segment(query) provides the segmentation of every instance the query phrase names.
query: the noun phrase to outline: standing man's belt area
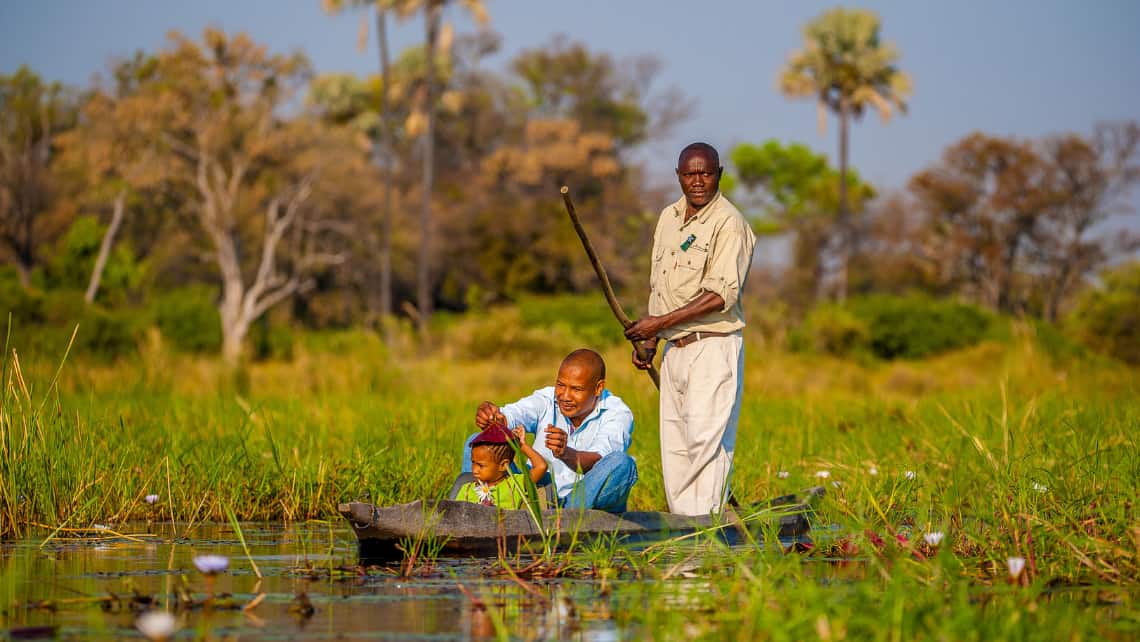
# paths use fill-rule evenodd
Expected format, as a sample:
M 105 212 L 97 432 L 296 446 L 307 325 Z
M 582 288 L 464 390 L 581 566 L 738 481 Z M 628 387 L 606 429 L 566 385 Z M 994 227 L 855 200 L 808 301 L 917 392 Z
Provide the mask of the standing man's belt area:
M 671 347 L 681 348 L 705 338 L 733 336 L 738 332 L 718 332 L 698 331 L 670 341 Z

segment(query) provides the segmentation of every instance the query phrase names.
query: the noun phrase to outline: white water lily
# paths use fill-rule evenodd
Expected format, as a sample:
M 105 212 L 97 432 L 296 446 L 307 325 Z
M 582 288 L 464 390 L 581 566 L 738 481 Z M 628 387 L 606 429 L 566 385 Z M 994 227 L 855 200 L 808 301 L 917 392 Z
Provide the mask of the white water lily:
M 1026 562 L 1025 558 L 1019 557 L 1011 557 L 1007 559 L 1007 563 L 1010 579 L 1017 579 L 1025 569 Z
M 874 476 L 878 475 L 878 471 L 877 467 L 873 466 L 871 466 L 868 471 L 870 475 Z
M 913 480 L 917 478 L 917 474 L 916 472 L 911 470 L 907 470 L 904 474 L 905 478 L 909 480 Z
M 153 504 L 157 502 L 160 496 L 156 494 L 147 494 L 144 499 L 149 504 Z
M 213 575 L 224 571 L 228 568 L 229 560 L 227 557 L 218 555 L 201 555 L 193 558 L 193 562 L 197 569 L 204 574 L 209 575 Z
M 786 479 L 790 477 L 790 473 L 787 471 L 778 471 L 776 476 L 780 479 Z
M 177 629 L 177 621 L 173 615 L 165 611 L 149 611 L 139 615 L 135 622 L 135 626 L 148 640 L 161 641 L 169 639 Z
M 938 546 L 943 539 L 945 535 L 941 532 L 932 532 L 924 534 L 924 541 L 929 545 L 933 547 Z
M 1042 493 L 1048 492 L 1049 488 L 1045 485 L 1036 482 L 1032 482 L 1032 489 L 1037 492 Z
M 824 479 L 829 478 L 831 474 L 829 470 L 820 470 L 815 473 L 816 478 Z

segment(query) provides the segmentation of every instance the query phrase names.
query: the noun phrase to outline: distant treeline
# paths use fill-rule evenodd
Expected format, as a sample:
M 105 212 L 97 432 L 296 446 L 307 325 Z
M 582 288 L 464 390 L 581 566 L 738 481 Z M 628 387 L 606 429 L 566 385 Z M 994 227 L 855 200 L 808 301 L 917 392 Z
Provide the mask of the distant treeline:
M 656 213 L 673 192 L 655 188 L 636 159 L 639 148 L 683 122 L 693 103 L 676 89 L 655 87 L 659 63 L 650 56 L 620 61 L 561 38 L 517 55 L 500 74 L 479 63 L 499 46 L 490 32 L 460 37 L 429 60 L 424 47 L 409 48 L 393 60 L 386 76 L 316 75 L 303 53 L 273 53 L 247 36 L 207 29 L 198 40 L 174 32 L 164 48 L 119 61 L 89 87 L 73 88 L 46 81 L 26 67 L 0 79 L 0 308 L 30 323 L 104 315 L 146 306 L 167 326 L 199 313 L 203 299 L 217 312 L 202 341 L 235 359 L 270 310 L 310 329 L 373 325 L 393 316 L 418 317 L 417 287 L 426 272 L 432 307 L 459 311 L 538 293 L 580 292 L 595 288 L 593 274 L 561 209 L 557 188 L 568 184 L 615 285 L 632 293 L 642 289 Z M 845 295 L 921 292 L 938 297 L 954 296 L 1002 312 L 1059 320 L 1100 270 L 1138 247 L 1133 235 L 1100 236 L 1099 224 L 1120 213 L 1140 175 L 1137 164 L 1140 129 L 1134 122 L 1097 125 L 1089 135 L 1067 134 L 1029 141 L 974 134 L 948 147 L 941 160 L 914 175 L 904 192 L 884 194 L 849 169 L 844 192 L 850 218 L 838 226 L 840 174 L 806 146 L 773 142 L 724 150 L 728 175 L 722 186 L 750 213 L 759 232 L 792 234 L 795 260 L 787 270 L 756 279 L 764 297 L 785 301 L 796 318 L 837 293 L 826 282 L 840 249 Z M 425 141 L 432 141 L 431 175 L 425 181 Z

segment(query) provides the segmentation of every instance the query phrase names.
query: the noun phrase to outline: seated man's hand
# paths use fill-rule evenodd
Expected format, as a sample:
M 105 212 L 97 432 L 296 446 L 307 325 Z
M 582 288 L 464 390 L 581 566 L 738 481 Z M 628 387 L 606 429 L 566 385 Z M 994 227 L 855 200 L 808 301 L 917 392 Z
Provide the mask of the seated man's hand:
M 556 458 L 561 458 L 566 448 L 568 436 L 566 432 L 552 425 L 548 425 L 545 432 L 546 436 L 545 441 L 546 446 Z
M 505 417 L 499 408 L 494 404 L 488 401 L 484 401 L 480 405 L 477 410 L 475 417 L 475 425 L 483 431 L 495 423 L 499 423 L 505 426 L 507 422 Z

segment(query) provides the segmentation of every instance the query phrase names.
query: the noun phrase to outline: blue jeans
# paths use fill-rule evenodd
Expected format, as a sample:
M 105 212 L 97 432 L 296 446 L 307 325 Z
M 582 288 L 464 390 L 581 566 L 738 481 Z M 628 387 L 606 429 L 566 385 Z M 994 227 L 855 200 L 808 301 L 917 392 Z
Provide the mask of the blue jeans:
M 588 471 L 581 478 L 565 496 L 559 491 L 559 503 L 564 508 L 581 508 L 601 510 L 613 513 L 626 513 L 627 498 L 632 488 L 638 479 L 638 474 L 635 460 L 625 452 L 614 452 L 603 457 Z M 478 433 L 474 433 L 465 441 L 461 472 L 471 472 L 471 443 Z M 512 472 L 520 472 L 515 467 L 512 462 Z

